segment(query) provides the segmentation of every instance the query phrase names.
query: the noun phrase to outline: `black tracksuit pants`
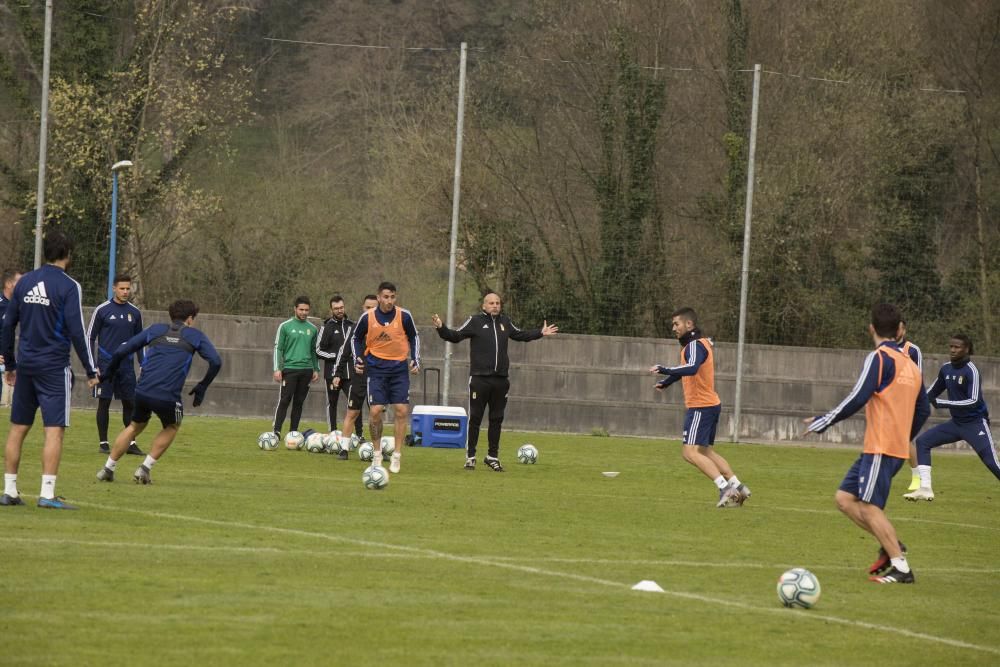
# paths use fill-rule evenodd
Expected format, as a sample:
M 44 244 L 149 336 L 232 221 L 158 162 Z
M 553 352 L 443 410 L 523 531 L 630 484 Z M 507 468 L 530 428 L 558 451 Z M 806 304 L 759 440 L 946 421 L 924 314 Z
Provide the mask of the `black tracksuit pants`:
M 348 408 L 350 408 L 350 396 L 352 388 L 352 382 L 342 380 L 338 388 L 331 388 L 332 379 L 326 379 L 326 386 L 327 398 L 328 426 L 330 431 L 337 429 L 337 413 L 340 395 L 343 394 L 348 397 Z M 354 426 L 356 435 L 360 438 L 363 433 L 360 410 Z M 343 435 L 349 435 L 352 425 L 345 424 L 343 430 Z M 363 378 L 354 377 L 357 382 L 363 382 Z
M 500 437 L 510 383 L 508 377 L 472 375 L 470 379 L 470 413 L 467 446 L 467 455 L 471 458 L 475 457 L 481 424 L 487 409 L 489 409 L 488 440 L 488 456 L 497 458 L 499 454 Z
M 304 402 L 307 396 L 313 373 L 313 369 L 291 369 L 283 371 L 279 402 L 276 408 L 273 429 L 275 433 L 280 433 L 289 406 L 291 404 L 290 431 L 298 431 Z

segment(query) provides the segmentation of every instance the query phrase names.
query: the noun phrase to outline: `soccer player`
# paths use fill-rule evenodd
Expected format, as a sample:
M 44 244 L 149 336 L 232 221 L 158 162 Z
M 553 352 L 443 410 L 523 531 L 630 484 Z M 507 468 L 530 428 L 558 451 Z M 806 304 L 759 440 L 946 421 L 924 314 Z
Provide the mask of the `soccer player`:
M 935 497 L 932 489 L 931 468 L 931 449 L 945 444 L 964 440 L 970 445 L 993 475 L 1000 480 L 1000 463 L 990 429 L 988 407 L 982 396 L 979 370 L 971 360 L 974 345 L 967 335 L 959 333 L 953 335 L 949 342 L 950 362 L 942 366 L 934 383 L 928 391 L 928 398 L 935 408 L 947 407 L 951 415 L 950 421 L 936 426 L 921 434 L 916 440 L 920 484 L 917 489 L 904 495 L 907 500 L 914 501 L 921 500 L 932 501 Z M 937 397 L 947 389 L 947 400 Z
M 356 326 L 352 341 L 356 372 L 366 378 L 371 424 L 371 434 L 375 447 L 374 465 L 381 465 L 382 458 L 379 444 L 383 428 L 383 413 L 386 405 L 392 405 L 395 416 L 394 436 L 397 447 L 391 458 L 389 472 L 399 473 L 401 465 L 401 449 L 405 441 L 408 417 L 409 373 L 419 373 L 419 339 L 415 324 L 409 311 L 396 306 L 397 292 L 395 285 L 389 282 L 382 282 L 377 289 L 377 307 L 362 314 Z
M 308 394 L 310 383 L 319 379 L 319 369 L 316 345 L 318 334 L 318 328 L 307 320 L 312 306 L 307 296 L 300 296 L 295 299 L 294 310 L 294 317 L 283 322 L 278 328 L 275 339 L 273 380 L 281 384 L 279 401 L 276 408 L 273 426 L 273 430 L 279 437 L 289 404 L 291 404 L 290 431 L 298 431 L 303 405 Z
M 726 460 L 713 449 L 718 421 L 721 413 L 721 401 L 714 388 L 714 355 L 712 342 L 704 337 L 697 324 L 697 314 L 693 309 L 685 307 L 672 312 L 672 331 L 681 344 L 680 365 L 670 367 L 655 365 L 649 369 L 652 374 L 662 374 L 668 376 L 656 384 L 655 388 L 660 391 L 681 380 L 686 408 L 683 435 L 683 459 L 696 467 L 715 484 L 719 492 L 717 507 L 740 507 L 751 495 L 750 489 L 739 480 Z
M 897 307 L 880 303 L 873 308 L 869 330 L 876 349 L 866 357 L 861 374 L 850 394 L 836 407 L 827 414 L 804 420 L 808 425 L 806 433 L 821 433 L 834 424 L 849 417 L 865 405 L 866 424 L 863 451 L 848 472 L 835 495 L 838 509 L 860 527 L 874 536 L 880 544 L 878 557 L 869 570 L 870 580 L 881 584 L 914 583 L 915 577 L 907 561 L 905 547 L 898 539 L 895 528 L 884 513 L 893 477 L 901 468 L 908 456 L 909 444 L 929 416 L 929 407 L 920 372 L 909 356 L 902 352 L 897 342 L 901 318 Z
M 45 435 L 42 453 L 42 481 L 38 507 L 71 510 L 77 508 L 54 494 L 65 430 L 70 421 L 70 397 L 73 380 L 69 352 L 72 343 L 88 377 L 88 387 L 95 387 L 98 381 L 96 368 L 86 339 L 81 302 L 82 294 L 81 286 L 66 274 L 74 246 L 72 241 L 59 230 L 50 230 L 43 239 L 43 253 L 46 264 L 26 274 L 17 282 L 6 310 L 0 335 L 0 347 L 5 363 L 5 382 L 14 387 L 9 430 L 5 451 L 4 493 L 0 498 L 0 506 L 24 505 L 17 487 L 17 475 L 24 441 L 33 424 L 37 409 L 41 410 Z M 20 324 L 20 335 L 15 356 L 15 332 Z
M 330 316 L 324 323 L 318 336 L 316 352 L 319 357 L 324 359 L 324 379 L 327 397 L 327 422 L 329 431 L 337 430 L 337 409 L 341 392 L 348 396 L 351 388 L 352 364 L 346 354 L 341 358 L 340 352 L 349 340 L 355 323 L 347 318 L 344 300 L 339 294 L 330 299 Z M 353 423 L 358 439 L 362 436 L 361 418 L 356 418 Z M 347 450 L 340 452 L 340 459 L 347 459 Z M 345 421 L 345 432 L 350 430 L 352 423 Z
M 119 274 L 114 277 L 112 299 L 104 302 L 94 309 L 88 328 L 88 339 L 92 349 L 96 345 L 98 365 L 101 375 L 101 382 L 94 390 L 94 397 L 98 399 L 97 414 L 96 418 L 99 438 L 99 449 L 103 454 L 111 453 L 108 438 L 109 420 L 109 410 L 113 399 L 121 400 L 123 425 L 128 426 L 134 406 L 136 381 L 134 366 L 131 356 L 122 362 L 113 378 L 106 377 L 106 368 L 116 348 L 143 330 L 141 311 L 130 302 L 132 282 L 130 275 Z M 133 441 L 127 449 L 127 454 L 140 455 L 144 453 Z
M 919 347 L 907 339 L 907 327 L 905 319 L 900 323 L 900 332 L 897 342 L 902 352 L 911 358 L 921 372 L 923 378 L 922 353 Z M 916 449 L 912 442 L 909 448 L 909 463 L 911 471 L 911 482 L 908 490 L 912 491 L 919 488 L 920 482 Z M 921 383 L 923 386 L 923 379 Z
M 207 389 L 221 368 L 222 362 L 218 353 L 205 334 L 192 326 L 199 309 L 191 300 L 178 300 L 171 304 L 168 311 L 171 322 L 154 324 L 117 348 L 109 361 L 107 372 L 112 379 L 133 354 L 145 346 L 145 353 L 136 392 L 136 402 L 131 421 L 117 437 L 106 464 L 97 474 L 97 480 L 113 482 L 118 462 L 127 451 L 130 443 L 145 429 L 154 414 L 159 418 L 162 428 L 152 441 L 149 454 L 132 475 L 136 483 L 151 484 L 151 470 L 173 442 L 180 428 L 183 416 L 183 405 L 181 393 L 195 353 L 207 361 L 209 366 L 204 378 L 188 393 L 194 397 L 192 405 L 197 408 L 203 401 Z
M 15 285 L 22 275 L 21 272 L 15 269 L 5 269 L 2 275 L 2 285 L 0 285 L 0 326 L 2 326 L 2 320 L 13 291 Z M 4 382 L 0 379 L 0 405 L 9 406 L 10 402 L 12 389 Z M 0 349 L 0 374 L 4 373 L 4 367 L 2 351 Z
M 517 328 L 507 316 L 501 312 L 502 304 L 499 294 L 491 291 L 485 294 L 480 312 L 470 317 L 456 330 L 448 329 L 437 314 L 431 318 L 438 334 L 444 340 L 454 343 L 470 338 L 470 369 L 469 392 L 470 414 L 465 469 L 474 471 L 480 427 L 487 408 L 489 408 L 488 451 L 483 463 L 493 471 L 504 472 L 499 457 L 500 436 L 510 386 L 509 377 L 508 339 L 527 342 L 558 333 L 558 327 L 543 322 L 543 328 L 527 331 Z
M 360 440 L 363 440 L 363 420 L 361 416 L 362 409 L 367 400 L 367 383 L 363 374 L 359 374 L 354 370 L 355 360 L 353 349 L 353 335 L 338 352 L 338 357 L 333 366 L 339 369 L 343 363 L 352 370 L 350 381 L 348 400 L 348 407 L 345 417 L 345 429 L 349 429 L 351 423 L 355 424 L 356 434 Z M 370 312 L 378 306 L 378 299 L 375 295 L 369 294 L 363 300 L 363 313 Z M 347 454 L 343 451 L 339 457 L 346 460 Z

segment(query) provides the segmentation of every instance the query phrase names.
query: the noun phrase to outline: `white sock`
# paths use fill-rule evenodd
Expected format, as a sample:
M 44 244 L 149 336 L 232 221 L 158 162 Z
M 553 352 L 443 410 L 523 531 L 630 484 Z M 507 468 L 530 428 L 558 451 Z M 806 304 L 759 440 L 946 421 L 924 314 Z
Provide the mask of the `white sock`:
M 931 479 L 931 465 L 918 465 L 917 469 L 920 479 L 920 486 L 928 489 L 932 488 Z
M 144 465 L 147 469 L 151 469 L 157 461 L 156 459 L 149 455 L 147 455 L 142 465 Z
M 742 484 L 735 474 L 729 478 L 728 483 L 730 487 L 737 488 Z
M 47 499 L 53 499 L 55 496 L 55 491 L 56 475 L 48 475 L 42 474 L 42 480 L 40 494 L 41 497 Z
M 6 473 L 4 475 L 4 494 L 13 497 L 19 497 L 16 481 L 17 481 L 17 473 L 12 474 Z
M 898 558 L 892 558 L 891 561 L 892 566 L 902 573 L 908 573 L 910 569 L 905 555 Z
M 721 490 L 727 489 L 728 483 L 722 475 L 720 475 L 713 480 L 716 486 Z
M 106 468 L 112 471 L 116 470 L 118 462 L 109 456 L 105 464 Z

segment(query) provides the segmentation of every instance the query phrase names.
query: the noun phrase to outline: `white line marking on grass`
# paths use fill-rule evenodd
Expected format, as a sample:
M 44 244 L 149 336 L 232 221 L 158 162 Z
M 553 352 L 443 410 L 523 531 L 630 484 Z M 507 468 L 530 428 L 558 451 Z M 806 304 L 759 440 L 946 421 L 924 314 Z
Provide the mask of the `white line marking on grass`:
M 89 503 L 77 503 L 82 506 L 114 512 L 126 512 L 158 518 L 289 535 L 396 551 L 436 559 L 488 566 L 547 577 L 558 578 L 587 583 L 631 592 L 631 584 L 573 573 L 545 569 L 487 558 L 460 555 L 436 550 L 346 537 L 299 529 L 206 518 L 123 507 L 115 507 Z M 740 602 L 679 591 L 665 590 L 664 595 L 748 611 L 772 614 L 785 614 L 790 618 L 823 621 L 868 629 L 945 645 L 988 653 L 1000 656 L 1000 648 L 974 644 L 962 641 L 890 626 L 816 613 L 799 613 L 794 610 L 760 607 Z
M 122 548 L 269 554 L 281 556 L 296 555 L 337 558 L 431 559 L 438 557 L 434 554 L 388 553 L 377 551 L 336 551 L 270 547 L 151 543 L 120 541 L 79 540 L 66 538 L 22 537 L 6 536 L 4 541 L 37 544 L 72 545 L 99 548 Z M 780 570 L 798 566 L 794 563 L 716 562 L 652 559 L 614 559 L 481 555 L 477 558 L 506 562 L 536 562 L 594 565 L 612 565 L 621 566 L 650 565 L 664 567 L 716 568 L 725 569 L 759 569 Z M 1000 574 L 1000 568 L 947 568 L 921 567 L 920 572 L 929 573 Z M 812 564 L 811 569 L 818 571 L 830 570 L 855 571 L 860 569 L 855 566 Z

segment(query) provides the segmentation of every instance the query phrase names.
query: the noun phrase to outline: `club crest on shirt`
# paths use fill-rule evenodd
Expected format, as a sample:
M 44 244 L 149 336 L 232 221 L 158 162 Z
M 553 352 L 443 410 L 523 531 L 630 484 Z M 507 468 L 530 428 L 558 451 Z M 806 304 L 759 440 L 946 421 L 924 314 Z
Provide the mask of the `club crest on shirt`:
M 963 376 L 959 376 L 957 379 L 957 381 L 959 385 L 963 384 L 964 377 Z
M 505 327 L 502 323 L 500 326 L 500 327 L 502 331 L 505 331 Z

